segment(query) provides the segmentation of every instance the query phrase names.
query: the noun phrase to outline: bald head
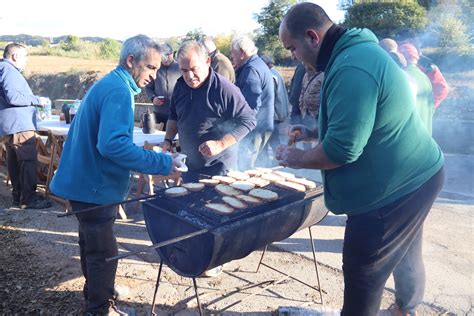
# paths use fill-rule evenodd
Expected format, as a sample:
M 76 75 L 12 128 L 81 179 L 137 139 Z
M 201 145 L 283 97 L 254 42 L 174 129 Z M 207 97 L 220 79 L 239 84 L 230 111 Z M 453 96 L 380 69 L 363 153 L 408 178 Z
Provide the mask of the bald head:
M 313 3 L 305 2 L 306 3 L 301 3 L 294 6 L 287 12 L 280 27 L 280 33 L 282 27 L 286 28 L 290 36 L 294 38 L 300 38 L 304 37 L 306 29 L 311 29 L 321 31 L 327 30 L 333 23 L 323 9 L 319 6 Z
M 390 52 L 397 52 L 398 48 L 396 41 L 390 38 L 385 38 L 381 40 L 380 39 L 379 44 L 385 51 Z

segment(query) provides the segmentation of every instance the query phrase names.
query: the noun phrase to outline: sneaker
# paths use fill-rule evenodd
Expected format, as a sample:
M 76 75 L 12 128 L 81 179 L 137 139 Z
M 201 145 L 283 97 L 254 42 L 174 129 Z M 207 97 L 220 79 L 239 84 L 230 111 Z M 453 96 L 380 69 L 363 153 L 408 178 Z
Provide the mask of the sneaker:
M 128 287 L 124 285 L 115 285 L 114 288 L 114 300 L 117 300 L 124 297 L 128 295 L 130 291 L 129 287 Z
M 20 209 L 20 202 L 18 201 L 13 200 L 11 205 L 10 208 L 11 209 Z
M 27 204 L 23 204 L 21 205 L 21 209 L 44 209 L 49 208 L 52 206 L 52 202 L 49 200 L 45 199 L 41 197 L 38 197 L 31 202 Z

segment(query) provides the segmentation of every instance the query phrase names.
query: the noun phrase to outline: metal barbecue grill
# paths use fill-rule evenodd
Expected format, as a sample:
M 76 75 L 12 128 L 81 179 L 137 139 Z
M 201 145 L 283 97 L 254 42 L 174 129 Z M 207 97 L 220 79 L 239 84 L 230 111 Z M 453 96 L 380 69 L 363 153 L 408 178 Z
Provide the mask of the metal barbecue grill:
M 203 231 L 203 233 L 157 249 L 161 261 L 152 309 L 154 305 L 163 263 L 167 264 L 171 269 L 181 276 L 193 278 L 199 309 L 201 311 L 195 278 L 208 270 L 233 260 L 244 258 L 255 250 L 262 248 L 273 242 L 282 240 L 290 236 L 297 231 L 315 224 L 325 217 L 328 211 L 324 206 L 323 197 L 323 190 L 321 186 L 302 192 L 291 191 L 274 185 L 269 185 L 264 188 L 278 193 L 279 197 L 277 200 L 260 204 L 241 210 L 237 210 L 230 214 L 222 214 L 205 208 L 205 203 L 222 203 L 222 196 L 212 187 L 206 186 L 203 190 L 196 192 L 190 192 L 187 196 L 171 197 L 165 194 L 163 190 L 156 192 L 156 198 L 143 203 L 143 210 L 146 226 L 151 240 L 155 244 L 185 235 Z

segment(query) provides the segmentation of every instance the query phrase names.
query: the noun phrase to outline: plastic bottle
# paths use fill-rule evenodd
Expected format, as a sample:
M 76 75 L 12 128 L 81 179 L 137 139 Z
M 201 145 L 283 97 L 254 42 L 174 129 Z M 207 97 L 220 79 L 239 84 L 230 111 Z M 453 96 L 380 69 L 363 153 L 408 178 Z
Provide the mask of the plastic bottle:
M 69 110 L 69 113 L 71 124 L 76 114 L 76 109 L 75 104 L 72 104 Z
M 52 106 L 51 101 L 48 97 L 47 100 L 46 104 L 44 108 L 44 120 L 50 120 L 52 116 Z

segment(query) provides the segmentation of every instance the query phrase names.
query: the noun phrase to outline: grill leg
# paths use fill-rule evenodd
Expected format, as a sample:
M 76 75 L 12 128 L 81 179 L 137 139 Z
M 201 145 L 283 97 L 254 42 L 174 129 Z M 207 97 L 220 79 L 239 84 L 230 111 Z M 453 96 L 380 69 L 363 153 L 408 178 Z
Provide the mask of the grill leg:
M 199 298 L 198 290 L 196 280 L 193 276 L 192 281 L 193 279 L 193 284 L 195 291 L 195 293 L 197 301 L 199 312 L 200 316 L 204 315 L 203 314 Z
M 260 267 L 263 260 L 263 258 L 267 249 L 268 245 L 266 245 L 263 250 L 262 255 L 261 257 L 255 273 L 257 273 L 258 272 Z
M 317 260 L 316 261 L 316 256 L 314 242 L 312 235 L 311 227 L 312 226 L 308 227 L 310 238 L 311 245 L 312 249 L 313 259 L 315 267 L 315 269 L 318 285 L 319 292 L 321 304 L 324 305 L 323 301 L 322 290 L 319 276 Z
M 160 264 L 157 279 L 154 294 L 151 309 L 151 315 L 158 315 L 154 313 L 155 305 L 156 297 L 159 285 L 161 274 L 163 262 L 164 261 L 160 260 Z

